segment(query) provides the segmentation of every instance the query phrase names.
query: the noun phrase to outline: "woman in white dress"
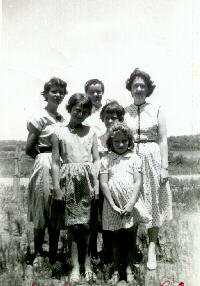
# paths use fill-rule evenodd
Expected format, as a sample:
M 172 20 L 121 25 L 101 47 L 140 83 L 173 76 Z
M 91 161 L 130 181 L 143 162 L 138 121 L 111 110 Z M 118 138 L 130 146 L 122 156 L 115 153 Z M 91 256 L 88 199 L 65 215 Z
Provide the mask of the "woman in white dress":
M 35 255 L 40 258 L 43 253 L 42 246 L 44 240 L 45 228 L 48 227 L 49 237 L 49 245 L 50 263 L 54 263 L 56 259 L 60 229 L 63 227 L 62 222 L 55 219 L 50 220 L 49 217 L 50 213 L 52 181 L 51 173 L 52 161 L 52 150 L 50 140 L 50 135 L 54 132 L 55 128 L 64 124 L 64 118 L 57 111 L 58 107 L 67 93 L 66 86 L 67 88 L 67 83 L 58 78 L 53 78 L 44 84 L 44 91 L 41 93 L 47 102 L 46 106 L 40 113 L 40 114 L 32 118 L 27 124 L 27 128 L 29 132 L 26 147 L 26 154 L 35 159 L 34 165 L 28 187 L 28 218 L 34 225 L 34 241 Z
M 148 74 L 136 68 L 126 82 L 126 88 L 132 93 L 133 103 L 126 108 L 127 115 L 126 122 L 132 130 L 134 135 L 134 140 L 136 144 L 136 151 L 142 160 L 142 164 L 143 184 L 142 193 L 145 204 L 152 218 L 147 225 L 148 230 L 149 242 L 147 267 L 150 269 L 156 269 L 156 244 L 159 228 L 165 220 L 170 220 L 172 217 L 172 201 L 169 183 L 168 180 L 168 155 L 167 134 L 165 118 L 161 106 L 155 106 L 145 101 L 151 95 L 155 87 L 155 86 Z

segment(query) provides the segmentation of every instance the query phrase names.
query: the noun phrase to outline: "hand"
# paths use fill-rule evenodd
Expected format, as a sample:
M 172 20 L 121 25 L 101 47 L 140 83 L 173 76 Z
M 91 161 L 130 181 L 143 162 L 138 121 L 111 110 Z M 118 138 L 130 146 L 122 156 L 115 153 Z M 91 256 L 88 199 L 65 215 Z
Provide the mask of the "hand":
M 165 168 L 161 168 L 160 181 L 161 184 L 165 184 L 168 180 L 169 179 L 168 174 L 168 170 Z
M 122 211 L 120 208 L 115 205 L 112 205 L 112 209 L 117 213 L 121 215 Z
M 54 188 L 52 194 L 53 198 L 56 200 L 63 200 L 64 195 L 63 191 L 59 188 Z
M 133 205 L 129 203 L 125 206 L 125 207 L 123 211 L 122 212 L 123 215 L 127 216 L 131 215 L 131 214 L 133 210 Z

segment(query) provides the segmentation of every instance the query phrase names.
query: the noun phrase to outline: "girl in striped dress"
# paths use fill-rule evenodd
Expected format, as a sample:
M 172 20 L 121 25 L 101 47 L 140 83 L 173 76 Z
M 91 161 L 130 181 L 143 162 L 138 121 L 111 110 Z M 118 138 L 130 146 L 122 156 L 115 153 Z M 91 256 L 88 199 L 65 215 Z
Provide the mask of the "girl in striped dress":
M 114 271 L 112 279 L 113 284 L 117 283 L 117 281 L 126 279 L 129 283 L 133 282 L 132 268 L 133 264 L 133 250 L 136 243 L 133 239 L 134 227 L 140 222 L 146 222 L 150 219 L 140 196 L 141 180 L 141 159 L 132 151 L 133 147 L 133 138 L 131 134 L 131 130 L 123 123 L 117 122 L 109 129 L 107 139 L 108 155 L 102 158 L 100 172 L 100 187 L 105 197 L 104 201 L 102 218 L 103 230 L 110 231 L 112 235 L 113 251 L 113 265 Z

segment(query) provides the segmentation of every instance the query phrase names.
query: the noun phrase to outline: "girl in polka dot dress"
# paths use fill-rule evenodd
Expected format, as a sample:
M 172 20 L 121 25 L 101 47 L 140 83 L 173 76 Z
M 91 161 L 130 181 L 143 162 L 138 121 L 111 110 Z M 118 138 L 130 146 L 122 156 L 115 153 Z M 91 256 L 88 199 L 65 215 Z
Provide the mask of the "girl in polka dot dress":
M 103 230 L 110 231 L 112 235 L 113 251 L 112 250 L 113 268 L 114 272 L 112 278 L 112 283 L 117 283 L 118 280 L 126 279 L 130 284 L 133 279 L 132 270 L 134 254 L 134 247 L 136 243 L 134 236 L 134 227 L 140 222 L 145 222 L 149 221 L 149 215 L 144 205 L 140 196 L 141 180 L 141 159 L 132 151 L 133 147 L 133 138 L 131 134 L 131 130 L 123 123 L 117 122 L 108 130 L 107 145 L 109 150 L 108 155 L 102 158 L 100 172 L 100 186 L 105 198 L 104 200 L 102 220 Z

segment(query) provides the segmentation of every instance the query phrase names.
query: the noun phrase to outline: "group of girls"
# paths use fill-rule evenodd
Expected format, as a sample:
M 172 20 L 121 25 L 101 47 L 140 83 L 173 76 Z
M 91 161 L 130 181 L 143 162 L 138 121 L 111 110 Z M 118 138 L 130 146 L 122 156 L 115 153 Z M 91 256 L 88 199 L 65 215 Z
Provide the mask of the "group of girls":
M 170 210 L 171 206 L 169 188 L 165 193 L 169 203 L 165 201 L 163 209 L 158 197 L 159 190 L 149 185 L 149 195 L 147 202 L 144 184 L 145 180 L 144 175 L 155 181 L 155 171 L 145 159 L 143 154 L 139 152 L 138 145 L 145 145 L 149 141 L 139 138 L 135 144 L 135 136 L 136 132 L 125 123 L 124 117 L 135 109 L 130 106 L 126 113 L 124 108 L 115 101 L 111 101 L 102 107 L 101 102 L 104 91 L 104 85 L 98 80 L 89 80 L 85 86 L 85 94 L 81 93 L 73 94 L 69 99 L 66 108 L 70 116 L 69 123 L 56 111 L 67 93 L 67 84 L 58 78 L 52 78 L 44 87 L 42 94 L 48 103 L 41 114 L 28 122 L 28 129 L 29 133 L 26 148 L 26 153 L 36 160 L 34 165 L 28 188 L 28 217 L 34 224 L 34 243 L 37 256 L 42 256 L 42 247 L 46 226 L 49 233 L 49 257 L 51 265 L 56 262 L 56 258 L 60 229 L 67 229 L 71 252 L 72 266 L 70 277 L 70 283 L 80 283 L 80 263 L 83 259 L 85 280 L 88 282 L 96 280 L 96 276 L 92 268 L 91 259 L 91 254 L 96 251 L 96 240 L 95 225 L 97 218 L 95 214 L 96 207 L 91 207 L 93 203 L 103 196 L 103 207 L 99 208 L 102 219 L 102 231 L 105 250 L 111 254 L 113 268 L 111 281 L 114 285 L 120 280 L 127 280 L 129 284 L 133 282 L 134 249 L 135 251 L 137 228 L 139 223 L 144 223 L 148 226 L 149 238 L 149 246 L 147 266 L 150 269 L 156 269 L 155 243 L 157 239 L 156 232 L 161 224 L 160 220 L 161 214 L 167 219 L 171 219 Z M 144 88 L 148 90 L 145 73 L 140 71 L 141 75 L 133 75 L 131 81 L 138 87 L 134 97 L 143 98 L 143 102 L 139 105 L 145 105 L 145 97 L 142 92 Z M 162 171 L 160 166 L 159 175 L 162 173 L 161 177 L 155 182 L 159 185 L 167 184 L 168 175 Z M 156 165 L 167 164 L 166 153 L 161 147 L 160 156 L 157 160 Z M 152 129 L 154 133 L 159 132 L 159 124 Z M 156 144 L 154 138 L 150 137 L 149 144 Z M 150 196 L 152 204 L 148 202 Z M 129 123 L 130 118 L 126 117 Z M 163 131 L 161 127 L 161 136 Z

